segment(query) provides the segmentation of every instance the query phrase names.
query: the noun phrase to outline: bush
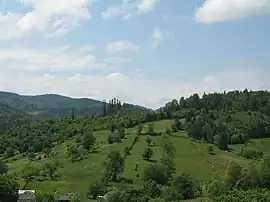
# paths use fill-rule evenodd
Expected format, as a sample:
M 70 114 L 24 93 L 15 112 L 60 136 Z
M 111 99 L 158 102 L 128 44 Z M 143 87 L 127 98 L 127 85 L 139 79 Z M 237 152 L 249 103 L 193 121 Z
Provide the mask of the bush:
M 8 171 L 8 167 L 6 163 L 4 163 L 1 159 L 0 162 L 0 175 L 3 174 L 7 173 Z
M 161 190 L 159 186 L 156 181 L 150 180 L 146 182 L 145 182 L 142 187 L 141 189 L 143 193 L 151 198 L 156 198 L 160 196 L 161 194 Z
M 117 134 L 119 133 L 113 133 L 109 135 L 108 138 L 108 143 L 111 144 L 116 143 L 120 143 L 121 141 L 121 139 L 119 135 Z
M 75 140 L 76 143 L 81 143 L 82 141 L 81 137 L 79 136 L 77 136 Z
M 126 156 L 130 155 L 131 148 L 129 147 L 125 147 L 124 152 L 124 156 Z
M 182 195 L 185 200 L 190 199 L 192 199 L 200 196 L 202 191 L 198 182 L 193 180 L 189 174 L 183 173 L 180 176 L 176 177 L 176 178 L 173 183 L 173 187 Z
M 146 148 L 142 155 L 143 159 L 148 160 L 148 162 L 153 155 L 153 150 L 152 149 L 148 147 L 149 148 Z
M 171 135 L 171 131 L 170 128 L 167 127 L 166 129 L 166 133 L 167 135 Z
M 100 195 L 104 195 L 106 193 L 107 189 L 104 183 L 102 182 L 95 182 L 94 184 L 90 185 L 89 192 L 88 190 L 87 196 L 90 200 L 92 195 L 93 200 L 94 199 L 98 199 L 96 198 Z
M 9 158 L 14 156 L 15 154 L 15 149 L 11 147 L 8 147 L 6 150 L 6 156 Z
M 139 138 L 139 135 L 136 135 L 133 140 L 132 145 L 133 147 L 135 145 Z
M 207 148 L 207 152 L 212 155 L 213 153 L 214 155 L 214 147 L 211 145 L 210 144 Z
M 169 178 L 168 174 L 167 173 L 167 168 L 165 166 L 157 164 L 153 164 L 148 167 L 149 168 L 144 169 L 143 174 L 143 180 L 146 181 L 151 180 L 155 181 L 159 184 L 164 185 L 168 184 Z
M 245 147 L 241 148 L 241 150 L 240 155 L 246 158 L 251 159 L 259 159 L 263 158 L 263 153 L 262 151 L 258 151 L 254 149 L 248 148 L 243 148 Z
M 213 198 L 214 201 L 217 202 L 246 202 L 250 201 L 262 202 L 266 202 L 270 200 L 270 195 L 268 191 L 268 190 L 255 189 L 243 190 L 235 189 L 231 191 L 229 191 L 229 192 Z
M 148 135 L 145 140 L 148 145 L 149 147 L 150 145 L 152 141 L 152 140 Z
M 173 187 L 163 187 L 162 196 L 162 198 L 166 201 L 180 201 L 184 199 L 184 198 L 181 192 L 180 192 L 176 189 Z

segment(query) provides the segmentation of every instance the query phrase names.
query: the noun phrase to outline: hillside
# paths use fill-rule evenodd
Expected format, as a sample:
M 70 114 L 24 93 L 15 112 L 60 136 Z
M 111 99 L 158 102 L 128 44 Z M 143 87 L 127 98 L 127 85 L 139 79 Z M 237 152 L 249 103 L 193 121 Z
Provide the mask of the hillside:
M 24 112 L 31 114 L 38 114 L 48 116 L 54 116 L 61 117 L 70 116 L 71 112 L 71 109 L 73 109 L 79 114 L 85 114 L 89 115 L 94 114 L 98 114 L 102 113 L 102 102 L 100 101 L 85 98 L 81 99 L 76 99 L 59 95 L 49 94 L 45 95 L 29 96 L 25 96 L 12 93 L 4 92 L 0 92 L 0 103 L 7 105 L 15 109 L 18 109 Z
M 11 107 L 7 105 L 0 103 L 0 133 L 4 132 L 10 128 L 20 126 L 20 125 L 28 123 L 29 117 L 29 115 L 17 109 Z
M 238 201 L 233 198 L 226 200 L 232 191 L 234 197 L 242 198 L 243 195 L 249 201 L 256 201 L 260 198 L 267 199 L 268 193 L 263 189 L 270 190 L 269 178 L 270 166 L 269 146 L 270 132 L 270 93 L 262 91 L 255 92 L 243 91 L 232 91 L 234 92 L 209 94 L 201 97 L 195 94 L 188 98 L 181 98 L 180 101 L 173 100 L 157 111 L 148 110 L 130 105 L 121 105 L 115 102 L 106 109 L 105 116 L 71 116 L 64 118 L 49 118 L 8 130 L 0 136 L 0 154 L 2 159 L 8 166 L 8 175 L 17 176 L 20 188 L 31 189 L 36 189 L 38 193 L 53 193 L 57 191 L 61 193 L 76 192 L 83 201 L 95 201 L 95 193 L 102 195 L 113 190 L 115 194 L 112 201 L 132 202 L 134 201 L 147 202 L 156 197 L 163 198 L 157 201 L 177 201 L 185 199 L 195 199 L 199 197 L 210 197 L 212 201 Z

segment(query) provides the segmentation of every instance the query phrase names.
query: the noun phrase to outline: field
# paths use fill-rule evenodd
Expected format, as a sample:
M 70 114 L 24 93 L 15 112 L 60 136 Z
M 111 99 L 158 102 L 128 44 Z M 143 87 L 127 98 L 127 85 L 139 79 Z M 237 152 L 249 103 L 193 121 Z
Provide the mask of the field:
M 56 181 L 32 182 L 25 188 L 30 189 L 34 189 L 40 192 L 52 192 L 57 191 L 61 193 L 71 192 L 75 192 L 79 194 L 83 202 L 88 201 L 86 194 L 90 184 L 100 179 L 103 168 L 103 164 L 109 152 L 113 150 L 123 151 L 126 146 L 130 146 L 135 135 L 136 128 L 127 129 L 127 138 L 121 143 L 110 145 L 107 142 L 109 131 L 101 131 L 95 132 L 95 134 L 99 148 L 98 152 L 88 154 L 84 160 L 74 163 L 68 158 L 66 153 L 67 145 L 76 140 L 74 139 L 70 140 L 55 147 L 53 151 L 59 154 L 54 158 L 60 161 L 63 165 L 56 173 L 61 177 Z M 170 138 L 177 150 L 177 153 L 175 161 L 177 173 L 186 172 L 190 173 L 193 177 L 195 179 L 205 182 L 209 181 L 215 173 L 223 175 L 227 165 L 232 159 L 244 167 L 250 162 L 246 159 L 237 155 L 237 152 L 240 147 L 239 145 L 232 147 L 233 151 L 231 152 L 225 152 L 215 148 L 214 155 L 209 155 L 206 149 L 208 144 L 200 142 L 194 142 L 188 139 L 184 132 L 179 132 L 173 134 Z M 141 183 L 140 179 L 136 177 L 135 167 L 138 163 L 140 172 L 150 164 L 150 162 L 144 161 L 141 156 L 142 152 L 147 148 L 147 144 L 145 140 L 146 136 L 141 136 L 138 141 L 134 146 L 131 155 L 127 156 L 125 163 L 125 169 L 124 174 L 125 178 L 132 180 L 136 183 Z M 21 155 L 18 155 L 8 160 L 8 164 L 10 172 L 19 173 L 29 162 L 28 158 Z M 153 147 L 154 153 L 152 160 L 158 161 L 162 154 L 162 150 L 160 146 L 162 136 L 151 137 L 154 143 L 155 141 L 155 146 Z M 270 140 L 260 140 L 249 143 L 250 146 L 255 146 L 264 150 L 270 152 Z M 154 122 L 155 131 L 165 132 L 165 128 L 171 125 L 172 120 L 163 120 L 165 121 Z M 50 159 L 47 158 L 43 158 L 39 161 L 34 161 L 34 163 L 40 166 Z M 20 183 L 23 187 L 23 182 Z

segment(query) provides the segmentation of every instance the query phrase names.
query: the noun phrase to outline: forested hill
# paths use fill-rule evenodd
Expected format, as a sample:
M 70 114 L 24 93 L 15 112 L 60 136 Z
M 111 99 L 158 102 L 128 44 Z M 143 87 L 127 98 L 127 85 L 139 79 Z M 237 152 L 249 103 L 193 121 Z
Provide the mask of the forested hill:
M 163 111 L 172 116 L 180 116 L 182 109 L 194 109 L 199 110 L 204 108 L 210 110 L 237 111 L 257 111 L 265 114 L 270 115 L 270 92 L 266 91 L 251 91 L 245 90 L 243 91 L 232 91 L 230 92 L 205 94 L 200 98 L 198 94 L 194 94 L 187 98 L 181 97 L 179 101 L 175 99 L 168 103 L 162 108 L 156 111 Z
M 17 109 L 15 109 L 7 105 L 0 103 L 0 132 L 6 131 L 8 129 L 12 127 L 27 123 L 29 119 L 28 114 L 25 113 Z
M 85 98 L 81 99 L 76 99 L 59 95 L 49 94 L 45 95 L 31 96 L 25 96 L 17 94 L 6 92 L 0 92 L 0 103 L 8 106 L 14 109 L 19 110 L 25 113 L 37 115 L 37 114 L 47 116 L 52 116 L 61 117 L 70 116 L 72 108 L 78 114 L 86 115 L 99 114 L 102 112 L 102 102 L 97 100 L 89 99 Z

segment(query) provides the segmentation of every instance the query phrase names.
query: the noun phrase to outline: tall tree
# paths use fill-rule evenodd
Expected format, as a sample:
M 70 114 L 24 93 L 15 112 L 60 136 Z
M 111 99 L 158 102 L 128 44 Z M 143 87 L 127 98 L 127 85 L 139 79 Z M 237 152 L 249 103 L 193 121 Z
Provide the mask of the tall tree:
M 124 159 L 120 153 L 121 152 L 116 151 L 112 151 L 108 156 L 106 161 L 105 163 L 105 167 L 103 175 L 103 179 L 106 181 L 110 182 L 114 182 L 117 181 L 119 175 L 123 173 L 124 169 Z
M 83 138 L 83 145 L 84 149 L 88 150 L 92 149 L 93 146 L 96 140 L 96 138 L 94 136 L 92 131 L 87 131 L 89 132 L 84 133 Z
M 7 175 L 0 175 L 0 201 L 3 202 L 17 202 L 18 197 L 18 193 L 19 185 L 17 181 L 12 177 Z

